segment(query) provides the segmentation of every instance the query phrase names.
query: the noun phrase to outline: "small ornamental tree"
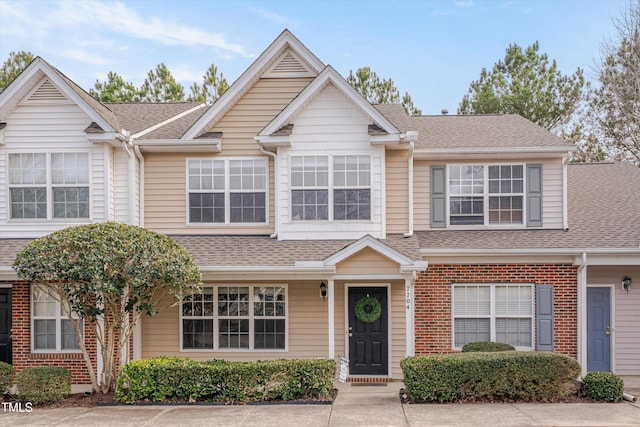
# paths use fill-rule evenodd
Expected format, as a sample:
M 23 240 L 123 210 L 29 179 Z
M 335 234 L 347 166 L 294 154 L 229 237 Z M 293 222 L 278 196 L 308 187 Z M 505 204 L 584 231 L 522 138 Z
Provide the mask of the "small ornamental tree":
M 66 228 L 32 241 L 27 247 L 18 253 L 13 266 L 19 277 L 38 285 L 47 293 L 60 302 L 65 312 L 72 313 L 71 320 L 80 336 L 79 343 L 94 389 L 105 393 L 115 389 L 117 361 L 124 365 L 122 349 L 126 347 L 136 325 L 143 315 L 154 315 L 161 301 L 166 295 L 178 299 L 197 290 L 201 282 L 201 276 L 191 255 L 170 237 L 138 227 L 112 222 L 106 222 Z M 86 329 L 92 330 L 100 344 L 103 367 L 100 373 L 94 370 L 82 330 L 83 318 Z

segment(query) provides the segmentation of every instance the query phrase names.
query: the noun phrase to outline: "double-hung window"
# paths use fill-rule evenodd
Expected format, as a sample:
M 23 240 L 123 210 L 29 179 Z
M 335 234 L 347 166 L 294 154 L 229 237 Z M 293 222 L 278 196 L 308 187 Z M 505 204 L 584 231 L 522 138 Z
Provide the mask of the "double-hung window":
M 85 152 L 63 152 L 59 153 L 9 153 L 9 189 L 11 210 L 10 214 L 12 219 L 68 219 L 89 218 L 90 212 L 89 167 L 89 155 Z
M 266 223 L 267 159 L 193 159 L 188 161 L 188 214 L 190 223 L 217 224 L 242 223 Z
M 183 298 L 181 307 L 182 329 L 182 349 L 187 350 L 211 350 L 215 349 L 228 350 L 238 349 L 251 350 L 282 350 L 286 348 L 286 331 L 287 299 L 285 286 L 257 286 L 226 286 L 204 287 L 202 293 L 190 295 Z
M 484 225 L 507 224 L 523 224 L 524 182 L 523 165 L 450 165 L 449 170 L 449 224 L 454 225 Z
M 79 336 L 75 327 L 69 316 L 60 302 L 55 299 L 40 287 L 35 284 L 32 288 L 32 348 L 34 351 L 57 352 L 76 352 L 80 350 L 79 341 Z
M 293 221 L 326 220 L 371 220 L 371 161 L 369 155 L 351 155 L 317 156 L 291 156 L 291 217 Z
M 517 348 L 529 349 L 533 347 L 533 285 L 525 284 L 469 284 L 461 285 L 455 284 L 452 289 L 453 335 L 454 347 L 459 348 L 470 342 L 483 342 L 494 341 L 508 343 Z

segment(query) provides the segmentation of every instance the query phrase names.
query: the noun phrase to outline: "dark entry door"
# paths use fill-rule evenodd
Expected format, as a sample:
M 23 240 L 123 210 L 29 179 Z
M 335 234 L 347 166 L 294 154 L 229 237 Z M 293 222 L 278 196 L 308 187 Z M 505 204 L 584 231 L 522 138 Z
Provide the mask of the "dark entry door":
M 387 287 L 350 287 L 348 294 L 349 320 L 349 347 L 350 375 L 388 375 L 388 324 L 387 301 Z M 380 315 L 373 322 L 370 314 L 376 310 L 379 303 Z M 362 313 L 366 313 L 366 316 L 359 316 L 366 321 L 359 320 L 355 310 L 358 304 Z M 377 303 L 373 302 L 370 298 L 374 298 Z
M 2 288 L 0 291 L 0 361 L 12 364 L 11 332 L 11 289 Z
M 610 359 L 611 318 L 610 313 L 610 288 L 606 287 L 589 287 L 587 290 L 587 371 L 602 371 L 607 372 L 611 370 Z

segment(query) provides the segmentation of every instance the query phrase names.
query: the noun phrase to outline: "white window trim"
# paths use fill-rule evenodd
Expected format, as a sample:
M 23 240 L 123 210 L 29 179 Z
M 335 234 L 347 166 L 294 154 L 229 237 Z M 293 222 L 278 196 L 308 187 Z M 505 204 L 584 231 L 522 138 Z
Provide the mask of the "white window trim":
M 6 153 L 6 191 L 8 203 L 8 213 L 7 211 L 8 222 L 23 223 L 41 223 L 46 222 L 59 223 L 82 224 L 93 221 L 93 193 L 92 154 L 91 150 L 81 149 L 66 149 L 54 150 L 32 149 L 24 150 L 13 150 Z M 52 183 L 51 154 L 62 154 L 64 153 L 86 153 L 88 158 L 88 182 L 86 185 L 89 188 L 89 216 L 80 218 L 54 218 L 53 213 L 53 187 L 86 187 L 84 185 L 72 184 L 67 185 L 55 184 Z M 35 187 L 33 186 L 46 187 L 47 209 L 47 218 L 12 218 L 11 213 L 10 188 L 16 188 Z M 12 154 L 45 154 L 46 164 L 46 184 L 11 184 L 9 173 L 9 156 Z
M 30 317 L 31 353 L 47 354 L 65 354 L 70 353 L 75 354 L 82 353 L 82 349 L 62 349 L 62 320 L 66 320 L 70 318 L 61 314 L 61 302 L 54 299 L 56 304 L 56 315 L 52 316 L 35 316 L 35 305 L 34 290 L 37 285 L 33 284 L 30 287 Z M 56 349 L 36 349 L 35 344 L 35 320 L 56 320 Z M 83 326 L 82 335 L 85 336 L 84 323 L 83 321 Z
M 185 159 L 185 214 L 185 224 L 189 227 L 238 227 L 269 226 L 269 214 L 270 188 L 269 183 L 270 179 L 269 164 L 269 159 L 265 157 L 227 157 L 223 158 L 217 157 L 189 157 Z M 225 165 L 225 184 L 224 188 L 225 212 L 225 222 L 190 222 L 190 212 L 189 195 L 191 191 L 189 187 L 189 162 L 195 160 L 224 161 Z M 230 161 L 237 160 L 259 160 L 265 162 L 265 222 L 231 222 L 230 217 L 230 194 L 232 191 L 230 188 Z M 233 190 L 241 193 L 246 192 L 258 192 L 260 191 L 238 190 Z M 203 191 L 193 191 L 197 193 Z M 218 193 L 223 191 L 216 190 Z
M 516 162 L 466 163 L 452 163 L 446 165 L 446 227 L 463 230 L 468 229 L 489 228 L 487 229 L 504 228 L 512 229 L 517 228 L 526 228 L 527 218 L 527 174 L 526 163 Z M 459 225 L 450 223 L 450 206 L 451 196 L 456 197 L 460 195 L 452 195 L 450 189 L 450 168 L 454 166 L 483 166 L 483 214 L 484 224 L 479 224 Z M 512 196 L 517 196 L 521 193 L 489 193 L 489 166 L 522 166 L 523 170 L 522 214 L 522 223 L 507 223 L 501 224 L 489 222 L 489 197 Z M 461 197 L 471 197 L 473 196 L 463 195 Z
M 532 295 L 531 308 L 531 346 L 513 346 L 520 351 L 533 351 L 535 347 L 536 330 L 535 291 L 535 284 L 529 283 L 452 283 L 451 287 L 451 344 L 453 350 L 461 350 L 462 346 L 456 346 L 455 339 L 455 318 L 469 318 L 473 319 L 482 318 L 488 318 L 490 330 L 490 342 L 496 342 L 496 329 L 495 322 L 497 318 L 517 318 L 515 319 L 529 318 L 529 316 L 517 315 L 504 315 L 496 316 L 496 312 L 495 307 L 496 303 L 495 298 L 495 288 L 498 286 L 526 286 L 531 288 Z M 454 294 L 454 288 L 464 286 L 489 287 L 490 291 L 490 315 L 455 315 L 454 309 L 455 305 Z
M 281 283 L 253 283 L 249 284 L 227 283 L 222 283 L 213 285 L 208 284 L 201 287 L 213 288 L 213 304 L 214 308 L 213 321 L 213 349 L 194 349 L 184 348 L 183 337 L 183 320 L 182 301 L 180 301 L 179 308 L 179 351 L 182 353 L 208 353 L 215 352 L 234 353 L 238 352 L 243 353 L 255 353 L 259 352 L 272 353 L 284 353 L 288 352 L 289 337 L 289 307 L 290 303 L 288 289 L 288 285 Z M 257 287 L 283 287 L 285 294 L 285 344 L 283 349 L 254 349 L 254 338 L 255 332 L 253 319 L 277 319 L 282 317 L 274 317 L 254 316 L 253 312 L 254 294 L 253 289 Z M 249 287 L 249 316 L 236 318 L 241 319 L 248 318 L 249 322 L 249 348 L 219 348 L 219 321 L 222 317 L 218 315 L 218 293 L 217 291 L 219 287 Z M 204 316 L 196 317 L 187 315 L 186 319 L 210 319 L 212 316 Z M 223 315 L 222 318 L 230 318 Z
M 347 224 L 372 224 L 374 215 L 373 206 L 374 187 L 373 182 L 374 176 L 373 163 L 374 157 L 371 153 L 353 152 L 349 152 L 334 154 L 308 152 L 310 153 L 290 153 L 288 159 L 288 173 L 290 178 L 292 170 L 292 157 L 328 157 L 328 186 L 292 186 L 291 178 L 288 182 L 288 196 L 289 201 L 287 214 L 291 224 L 324 224 L 333 222 Z M 347 189 L 370 189 L 370 219 L 366 220 L 334 220 L 334 190 L 344 190 Z M 292 216 L 292 190 L 328 190 L 328 220 L 294 220 Z M 355 187 L 345 186 L 334 187 L 334 165 L 333 161 L 336 156 L 340 157 L 357 156 L 365 156 L 369 157 L 369 186 L 359 186 Z

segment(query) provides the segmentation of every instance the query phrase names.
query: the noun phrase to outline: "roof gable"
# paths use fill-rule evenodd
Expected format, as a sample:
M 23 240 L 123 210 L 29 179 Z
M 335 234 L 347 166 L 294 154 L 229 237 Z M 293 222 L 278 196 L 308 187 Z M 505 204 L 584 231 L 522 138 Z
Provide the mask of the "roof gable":
M 288 30 L 284 30 L 274 41 L 210 108 L 184 134 L 181 139 L 193 139 L 205 132 L 233 107 L 238 100 L 262 77 L 300 77 L 301 73 L 306 77 L 316 75 L 324 68 L 324 64 Z
M 286 135 L 282 135 L 282 129 L 287 127 L 299 112 L 303 109 L 329 84 L 333 85 L 341 94 L 367 117 L 370 119 L 380 132 L 377 134 L 388 138 L 391 134 L 391 139 L 396 140 L 400 140 L 400 132 L 387 118 L 363 97 L 331 66 L 326 66 L 322 72 L 286 107 L 258 134 L 257 139 L 262 143 L 268 142 L 272 136 L 277 138 L 279 142 Z
M 104 105 L 92 97 L 67 77 L 40 57 L 36 57 L 27 68 L 20 73 L 14 80 L 0 95 L 0 118 L 6 118 L 26 96 L 36 97 L 32 100 L 42 100 L 53 97 L 64 97 L 77 105 L 102 129 L 108 132 L 115 132 L 119 129 L 115 114 Z M 34 88 L 45 78 L 47 79 L 35 91 Z

